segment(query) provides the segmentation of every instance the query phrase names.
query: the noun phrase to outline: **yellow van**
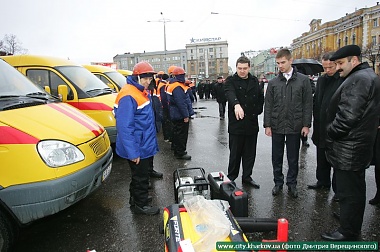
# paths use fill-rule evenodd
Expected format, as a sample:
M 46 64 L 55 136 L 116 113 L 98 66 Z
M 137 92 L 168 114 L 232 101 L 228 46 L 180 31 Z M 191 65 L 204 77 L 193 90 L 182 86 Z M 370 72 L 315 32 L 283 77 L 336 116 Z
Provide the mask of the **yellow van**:
M 80 111 L 52 96 L 26 78 L 3 60 L 0 59 L 0 251 L 8 251 L 16 237 L 17 230 L 24 225 L 33 221 L 58 212 L 70 206 L 84 198 L 100 186 L 110 173 L 112 166 L 113 153 L 107 133 L 101 125 Z
M 105 66 L 99 65 L 83 65 L 83 67 L 84 67 L 91 72 L 97 77 L 104 83 L 117 92 L 119 92 L 122 87 L 126 84 L 126 77 L 114 69 Z
M 117 71 L 122 74 L 122 75 L 126 77 L 130 75 L 132 75 L 133 71 L 121 69 L 118 69 Z
M 112 143 L 116 143 L 116 122 L 112 112 L 117 93 L 116 93 L 82 66 L 76 64 L 69 60 L 46 56 L 24 55 L 16 55 L 14 56 L 2 56 L 3 59 L 22 73 L 35 83 L 44 88 L 54 96 L 59 97 L 65 102 L 80 110 L 101 124 L 106 130 Z M 59 84 L 67 86 L 67 93 L 63 92 L 58 89 Z

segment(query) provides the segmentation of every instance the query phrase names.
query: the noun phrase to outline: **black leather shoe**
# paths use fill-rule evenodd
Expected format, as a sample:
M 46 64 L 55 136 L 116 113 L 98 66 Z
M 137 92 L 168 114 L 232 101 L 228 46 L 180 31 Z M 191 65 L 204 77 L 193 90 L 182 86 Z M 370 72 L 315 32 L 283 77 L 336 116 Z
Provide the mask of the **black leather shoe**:
M 129 200 L 129 202 L 130 206 L 134 206 L 135 205 L 134 198 L 131 196 Z M 148 202 L 152 202 L 152 196 L 148 195 Z
M 372 198 L 374 199 L 369 200 L 369 204 L 374 205 L 376 205 L 380 203 L 380 196 L 378 197 L 377 198 L 377 194 L 376 197 Z
M 272 190 L 272 195 L 275 196 L 279 194 L 280 192 L 281 190 L 282 192 L 282 186 L 276 185 L 275 185 Z
M 241 182 L 244 184 L 249 185 L 257 189 L 261 188 L 260 187 L 260 185 L 256 182 L 253 180 L 246 180 Z
M 331 241 L 356 241 L 357 239 L 357 237 L 355 236 L 346 236 L 342 234 L 337 230 L 332 232 L 327 232 L 323 234 L 321 234 L 321 237 L 326 240 Z
M 336 212 L 333 212 L 332 214 L 334 218 L 337 218 L 335 219 L 340 220 L 340 213 Z
M 146 206 L 140 207 L 137 205 L 133 205 L 135 206 L 131 207 L 132 211 L 136 214 L 154 215 L 158 214 L 160 211 L 158 207 L 154 206 Z
M 298 197 L 298 193 L 297 189 L 295 185 L 291 185 L 289 186 L 288 187 L 288 192 L 293 198 L 297 198 Z
M 154 169 L 149 175 L 150 177 L 155 178 L 162 178 L 163 177 L 163 173 L 155 171 Z
M 310 189 L 317 189 L 315 190 L 322 189 L 329 190 L 330 188 L 330 186 L 321 185 L 317 183 L 316 184 L 312 184 L 307 186 L 309 190 Z
M 187 154 L 185 154 L 181 156 L 177 155 L 176 156 L 177 159 L 190 160 L 191 160 L 191 156 Z

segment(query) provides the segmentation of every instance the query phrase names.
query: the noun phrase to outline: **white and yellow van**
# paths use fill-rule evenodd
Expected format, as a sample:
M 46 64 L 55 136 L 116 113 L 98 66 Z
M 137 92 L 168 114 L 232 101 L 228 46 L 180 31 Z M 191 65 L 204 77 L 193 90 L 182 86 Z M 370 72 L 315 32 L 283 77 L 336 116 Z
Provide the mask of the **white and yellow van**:
M 116 122 L 112 112 L 117 93 L 116 93 L 82 66 L 76 64 L 69 60 L 54 57 L 29 55 L 17 55 L 13 56 L 2 56 L 2 58 L 19 71 L 25 75 L 36 84 L 44 88 L 54 96 L 59 97 L 65 102 L 80 110 L 101 124 L 106 130 L 112 143 L 116 143 Z M 63 92 L 58 89 L 59 84 L 67 86 L 67 92 Z
M 104 66 L 100 65 L 83 65 L 83 67 L 84 67 L 91 72 L 97 77 L 104 83 L 117 92 L 119 92 L 122 87 L 126 84 L 126 77 L 120 73 L 116 70 L 109 67 Z
M 100 186 L 110 173 L 112 165 L 113 153 L 107 133 L 101 125 L 77 109 L 60 101 L 29 80 L 0 58 L 0 251 L 8 251 L 16 236 L 18 228 L 37 219 L 54 214 L 70 206 L 84 198 Z

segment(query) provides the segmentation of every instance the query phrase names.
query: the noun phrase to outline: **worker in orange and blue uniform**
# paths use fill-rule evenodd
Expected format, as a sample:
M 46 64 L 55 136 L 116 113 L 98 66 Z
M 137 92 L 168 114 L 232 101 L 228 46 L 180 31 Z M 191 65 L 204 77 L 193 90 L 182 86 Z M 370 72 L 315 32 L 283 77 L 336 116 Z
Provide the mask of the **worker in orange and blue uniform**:
M 166 91 L 168 84 L 167 80 L 170 76 L 162 71 L 159 71 L 156 77 L 156 94 L 159 98 L 161 102 L 163 111 L 162 126 L 162 130 L 165 143 L 166 142 L 171 142 L 172 136 L 171 137 L 172 128 L 172 124 L 170 120 L 168 102 Z
M 190 80 L 186 80 L 185 82 L 185 86 L 188 87 L 188 92 L 186 92 L 188 95 L 192 104 L 193 102 L 194 104 L 195 98 L 192 91 L 191 86 L 192 82 Z
M 168 77 L 166 80 L 166 84 L 164 87 L 160 87 L 161 98 L 161 102 L 163 106 L 163 129 L 164 137 L 164 141 L 167 142 L 171 143 L 171 149 L 174 150 L 173 141 L 172 143 L 173 128 L 173 124 L 170 118 L 169 103 L 167 91 L 168 86 L 175 81 L 172 72 L 178 66 L 172 65 L 168 68 Z
M 117 135 L 116 142 L 116 153 L 121 157 L 127 159 L 130 167 L 132 176 L 130 184 L 130 204 L 133 212 L 139 214 L 153 215 L 159 213 L 159 208 L 148 204 L 149 199 L 148 195 L 149 177 L 149 159 L 158 152 L 158 145 L 156 135 L 155 120 L 149 92 L 147 90 L 155 72 L 152 66 L 146 62 L 141 62 L 136 64 L 133 70 L 133 75 L 127 77 L 127 83 L 120 91 L 115 101 L 114 111 L 116 120 Z
M 177 159 L 191 160 L 191 156 L 187 154 L 186 147 L 188 138 L 189 122 L 190 117 L 194 114 L 191 101 L 187 92 L 191 92 L 190 88 L 185 85 L 185 73 L 184 69 L 180 67 L 176 67 L 172 73 L 174 78 L 168 86 L 167 91 L 169 103 L 170 117 L 173 124 L 173 139 L 172 137 L 174 154 Z

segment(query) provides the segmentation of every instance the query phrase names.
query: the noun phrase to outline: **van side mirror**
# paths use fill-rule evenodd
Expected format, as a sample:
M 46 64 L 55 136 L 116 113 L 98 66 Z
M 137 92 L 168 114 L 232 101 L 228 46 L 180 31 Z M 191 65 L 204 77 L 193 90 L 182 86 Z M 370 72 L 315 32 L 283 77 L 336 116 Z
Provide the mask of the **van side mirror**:
M 67 85 L 58 85 L 58 92 L 59 98 L 60 98 L 62 102 L 67 102 L 68 90 L 68 89 Z
M 107 83 L 107 86 L 113 90 L 115 90 L 115 86 L 113 84 L 109 83 Z
M 51 90 L 49 86 L 44 86 L 44 90 L 48 93 L 51 94 Z

